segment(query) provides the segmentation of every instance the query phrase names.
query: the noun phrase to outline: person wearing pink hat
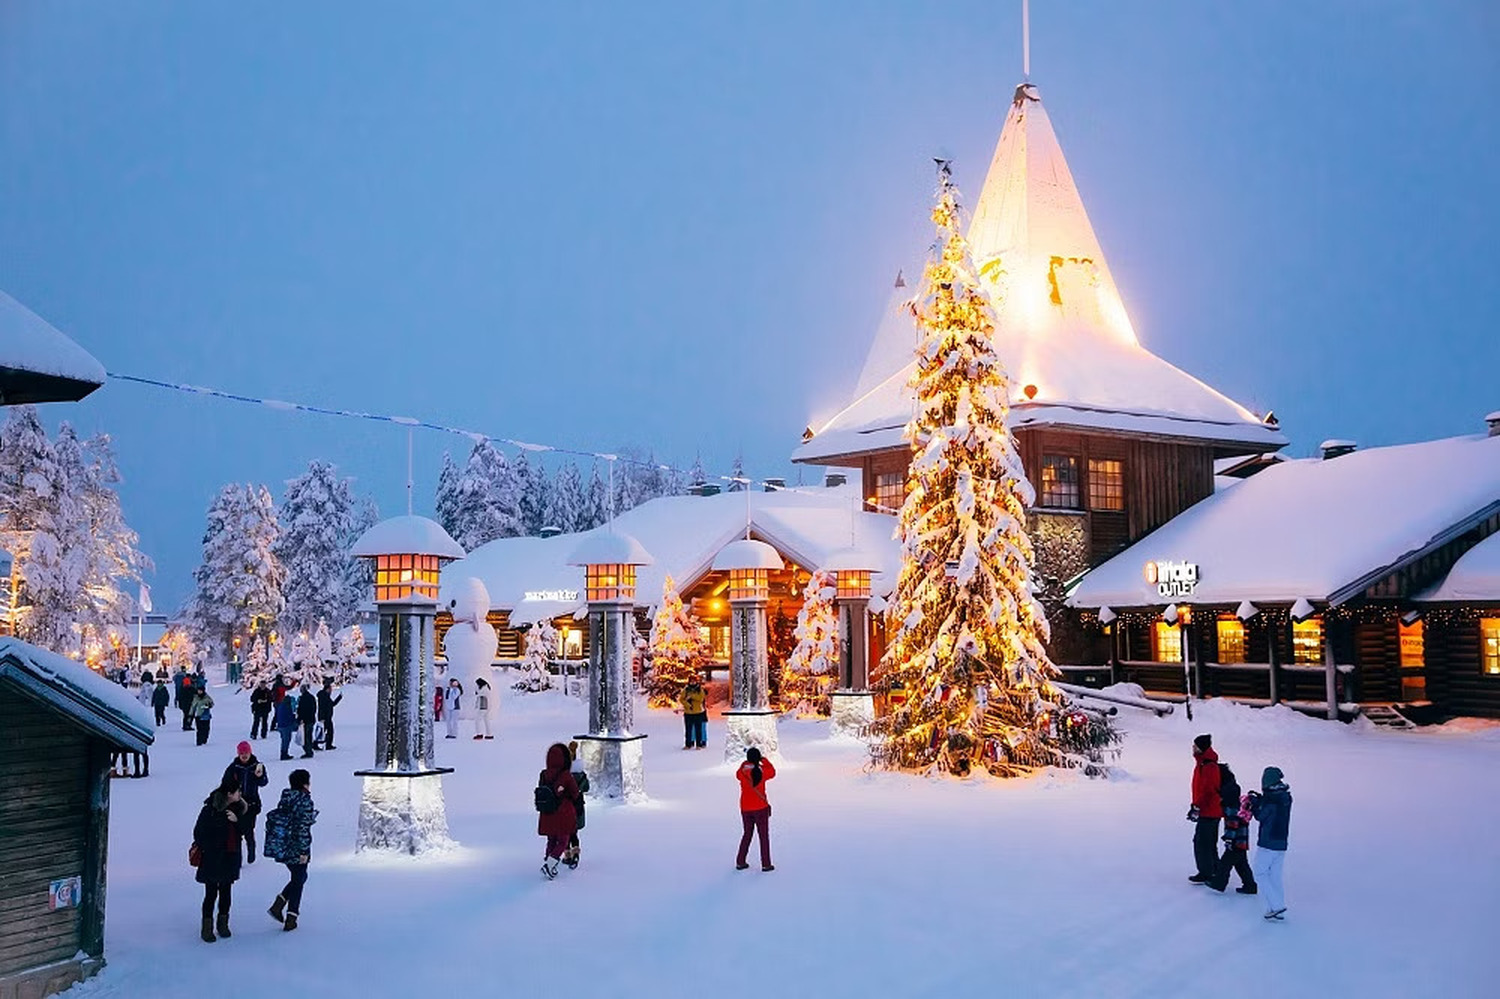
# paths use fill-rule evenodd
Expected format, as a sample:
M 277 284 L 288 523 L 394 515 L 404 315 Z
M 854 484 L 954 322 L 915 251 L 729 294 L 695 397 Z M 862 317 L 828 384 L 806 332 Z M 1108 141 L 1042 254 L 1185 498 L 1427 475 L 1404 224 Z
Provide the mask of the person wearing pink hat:
M 256 856 L 255 819 L 263 809 L 259 789 L 267 785 L 268 779 L 264 766 L 255 756 L 251 744 L 247 741 L 240 741 L 236 747 L 237 753 L 224 772 L 223 780 L 235 779 L 246 809 L 237 824 L 246 846 L 246 863 L 254 863 Z

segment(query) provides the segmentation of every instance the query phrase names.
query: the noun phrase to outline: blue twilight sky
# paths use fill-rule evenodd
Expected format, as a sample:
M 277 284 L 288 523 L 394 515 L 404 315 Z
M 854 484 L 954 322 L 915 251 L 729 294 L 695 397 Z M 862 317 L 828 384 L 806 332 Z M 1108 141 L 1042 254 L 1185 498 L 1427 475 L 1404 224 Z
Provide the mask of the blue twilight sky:
M 1019 1 L 624 4 L 102 2 L 0 0 L 0 287 L 72 335 L 112 370 L 335 406 L 404 413 L 517 438 L 605 451 L 633 442 L 686 466 L 697 452 L 720 473 L 741 450 L 753 475 L 784 474 L 803 426 L 849 391 L 896 268 L 918 264 L 930 239 L 931 154 L 952 155 L 961 187 L 976 196 L 1020 68 Z M 1500 402 L 1500 289 L 1494 240 L 1500 218 L 1500 14 L 1492 0 L 1205 3 L 1035 2 L 1032 68 L 1141 339 L 1153 350 L 1255 409 L 1275 408 L 1300 455 L 1330 435 L 1372 444 L 1475 431 Z M 226 480 L 281 484 L 316 456 L 333 460 L 389 513 L 404 512 L 404 432 L 184 396 L 117 381 L 84 403 L 45 413 L 116 437 L 127 513 L 156 561 L 159 606 L 186 597 L 209 499 Z M 417 434 L 418 511 L 427 510 L 442 450 L 467 451 L 464 439 Z

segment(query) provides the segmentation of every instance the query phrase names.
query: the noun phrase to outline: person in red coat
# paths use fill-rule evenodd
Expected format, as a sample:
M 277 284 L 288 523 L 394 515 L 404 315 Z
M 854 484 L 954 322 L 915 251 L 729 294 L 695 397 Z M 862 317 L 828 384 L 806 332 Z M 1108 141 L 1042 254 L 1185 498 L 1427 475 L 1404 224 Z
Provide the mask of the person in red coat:
M 1194 884 L 1211 884 L 1215 879 L 1218 863 L 1217 843 L 1219 834 L 1219 821 L 1224 816 L 1220 796 L 1220 778 L 1219 758 L 1211 743 L 1211 734 L 1196 736 L 1193 743 L 1194 769 L 1191 784 L 1192 801 L 1187 818 L 1195 824 L 1193 843 L 1197 872 L 1188 879 Z
M 736 870 L 748 869 L 747 857 L 752 835 L 758 833 L 762 872 L 774 871 L 770 856 L 769 825 L 771 810 L 766 792 L 766 783 L 777 774 L 771 761 L 763 758 L 758 748 L 751 747 L 746 750 L 746 758 L 736 773 L 740 786 L 740 807 L 742 815 L 743 833 L 736 860 Z
M 546 853 L 541 871 L 549 880 L 557 878 L 559 864 L 577 828 L 577 804 L 582 798 L 571 772 L 571 755 L 566 745 L 555 742 L 547 751 L 546 768 L 539 774 L 538 789 L 551 788 L 557 803 L 555 810 L 540 812 L 538 822 L 538 834 L 547 838 Z
M 444 699 L 443 688 L 440 686 L 435 689 L 434 704 L 434 721 L 439 722 L 443 720 L 443 709 Z

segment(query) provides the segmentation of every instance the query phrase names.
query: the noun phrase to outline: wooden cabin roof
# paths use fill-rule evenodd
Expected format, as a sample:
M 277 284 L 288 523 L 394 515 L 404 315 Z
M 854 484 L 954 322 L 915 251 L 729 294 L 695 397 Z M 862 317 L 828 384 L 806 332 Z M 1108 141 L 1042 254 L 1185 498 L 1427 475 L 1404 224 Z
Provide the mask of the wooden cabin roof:
M 25 694 L 58 710 L 92 735 L 125 749 L 144 753 L 154 740 L 155 728 L 151 710 L 140 703 L 122 687 L 95 673 L 83 664 L 11 637 L 0 638 L 0 681 L 12 684 Z

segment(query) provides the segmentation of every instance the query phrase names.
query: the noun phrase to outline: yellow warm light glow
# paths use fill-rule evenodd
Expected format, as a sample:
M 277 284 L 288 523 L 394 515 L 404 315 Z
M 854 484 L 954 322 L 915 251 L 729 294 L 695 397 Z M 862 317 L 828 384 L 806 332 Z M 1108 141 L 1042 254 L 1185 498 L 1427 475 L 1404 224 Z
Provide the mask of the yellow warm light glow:
M 839 570 L 836 574 L 836 597 L 846 599 L 869 599 L 871 586 L 871 572 L 867 570 Z
M 768 571 L 764 569 L 732 569 L 730 573 L 729 595 L 731 600 L 742 599 L 766 599 L 769 594 L 769 584 Z
M 586 601 L 593 602 L 633 601 L 635 597 L 636 583 L 636 569 L 635 565 L 615 564 L 591 564 L 586 567 Z
M 376 556 L 376 577 L 375 598 L 377 602 L 401 600 L 409 600 L 414 597 L 436 600 L 439 589 L 439 558 L 431 555 L 391 554 Z

